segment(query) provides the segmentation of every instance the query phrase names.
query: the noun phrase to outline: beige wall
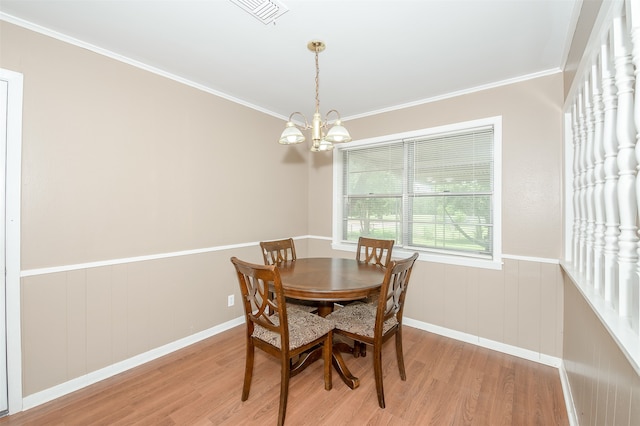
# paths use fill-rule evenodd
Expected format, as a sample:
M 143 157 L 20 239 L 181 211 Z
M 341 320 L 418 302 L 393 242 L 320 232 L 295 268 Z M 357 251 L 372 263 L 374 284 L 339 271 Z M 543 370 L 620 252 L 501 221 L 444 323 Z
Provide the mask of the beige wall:
M 549 76 L 418 106 L 351 121 L 345 123 L 355 140 L 445 125 L 494 116 L 502 116 L 503 131 L 502 148 L 503 187 L 502 191 L 503 253 L 519 259 L 505 259 L 503 269 L 498 271 L 425 262 L 418 262 L 413 275 L 405 315 L 414 320 L 468 335 L 560 359 L 562 351 L 562 283 L 559 266 L 553 263 L 539 262 L 529 258 L 558 259 L 561 253 L 562 231 L 561 227 L 562 107 L 563 97 L 562 75 L 558 73 Z M 311 164 L 310 171 L 309 234 L 330 237 L 332 226 L 332 164 Z M 309 255 L 331 255 L 330 243 L 310 245 Z
M 23 394 L 27 396 L 241 316 L 240 307 L 226 308 L 227 294 L 239 293 L 228 257 L 235 254 L 249 260 L 261 261 L 258 246 L 140 262 L 119 262 L 123 259 L 219 247 L 307 233 L 307 150 L 283 149 L 275 141 L 285 122 L 154 74 L 7 23 L 0 21 L 0 67 L 24 74 L 22 194 L 22 281 Z M 114 265 L 82 269 L 82 263 L 112 261 Z M 59 268 L 62 272 L 40 273 L 39 268 Z M 79 270 L 69 270 L 68 265 L 81 265 Z
M 226 304 L 227 293 L 240 296 L 229 260 L 231 253 L 224 251 L 107 266 L 33 276 L 22 279 L 23 391 L 26 396 L 78 378 L 226 322 L 243 315 L 239 303 L 229 309 Z M 234 250 L 232 254 L 258 263 L 262 258 L 257 247 Z
M 502 208 L 503 226 L 503 253 L 512 255 L 559 259 L 561 252 L 562 229 L 561 223 L 562 118 L 561 109 L 563 102 L 562 75 L 558 73 L 549 76 L 396 111 L 351 121 L 345 123 L 355 140 L 364 139 L 495 116 L 502 116 L 503 134 L 502 166 L 503 170 Z M 309 180 L 310 193 L 309 220 L 309 234 L 314 235 L 331 236 L 332 182 L 332 166 L 323 166 L 312 165 Z
M 609 334 L 568 275 L 564 275 L 565 304 L 564 317 L 565 330 L 563 359 L 578 422 L 582 425 L 617 425 L 632 426 L 640 424 L 640 378 L 616 343 Z
M 558 264 L 526 260 L 505 259 L 502 270 L 492 270 L 421 261 L 417 262 L 412 273 L 405 309 L 405 317 L 416 326 L 466 341 L 545 363 L 554 365 L 562 355 L 563 288 L 560 268 Z M 330 242 L 317 240 L 309 244 L 309 256 L 335 256 L 348 257 L 354 254 L 341 251 L 331 251 Z
M 259 251 L 253 246 L 130 263 L 126 258 L 249 243 L 289 235 L 331 237 L 332 191 L 331 155 L 309 155 L 305 147 L 283 149 L 274 142 L 284 122 L 153 74 L 0 21 L 0 67 L 25 74 L 23 150 L 22 252 L 23 372 L 25 397 L 241 316 L 240 307 L 226 308 L 226 295 L 237 291 L 229 260 L 231 254 L 259 262 Z M 560 197 L 562 77 L 558 74 L 347 123 L 356 140 L 498 115 L 503 116 L 503 249 L 508 255 L 557 259 L 561 252 Z M 561 356 L 562 296 L 557 265 L 508 258 L 501 272 L 420 262 L 416 269 L 406 315 L 412 319 L 554 357 Z M 353 255 L 332 251 L 328 239 L 297 240 L 299 255 Z M 64 266 L 115 259 L 114 265 L 68 270 Z M 30 272 L 50 267 L 64 270 L 50 273 Z
M 589 40 L 593 26 L 596 21 L 604 0 L 583 0 L 579 16 L 564 69 L 564 81 L 565 97 L 569 93 L 575 78 Z
M 22 270 L 193 249 L 271 238 L 289 234 L 304 235 L 307 227 L 306 208 L 307 187 L 306 158 L 308 153 L 301 148 L 298 161 L 275 141 L 283 126 L 283 121 L 168 79 L 85 50 L 2 22 L 0 66 L 24 74 L 23 186 L 22 203 Z

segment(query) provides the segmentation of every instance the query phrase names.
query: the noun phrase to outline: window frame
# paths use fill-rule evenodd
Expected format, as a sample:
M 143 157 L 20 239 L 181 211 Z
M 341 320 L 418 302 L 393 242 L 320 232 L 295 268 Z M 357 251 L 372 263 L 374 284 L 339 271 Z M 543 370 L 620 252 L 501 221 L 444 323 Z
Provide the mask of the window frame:
M 342 199 L 343 181 L 343 151 L 359 147 L 375 147 L 398 142 L 403 139 L 413 139 L 421 137 L 430 137 L 453 132 L 462 132 L 476 128 L 493 126 L 493 165 L 494 169 L 492 206 L 493 210 L 493 252 L 490 258 L 464 254 L 441 253 L 436 250 L 419 247 L 394 245 L 394 257 L 405 257 L 416 251 L 420 253 L 419 260 L 441 263 L 498 270 L 502 269 L 502 174 L 502 116 L 495 116 L 486 118 L 450 124 L 446 125 L 365 139 L 335 146 L 333 158 L 333 214 L 332 249 L 356 252 L 356 242 L 347 242 L 342 239 L 342 213 L 343 206 Z M 407 189 L 403 189 L 403 197 L 406 196 Z

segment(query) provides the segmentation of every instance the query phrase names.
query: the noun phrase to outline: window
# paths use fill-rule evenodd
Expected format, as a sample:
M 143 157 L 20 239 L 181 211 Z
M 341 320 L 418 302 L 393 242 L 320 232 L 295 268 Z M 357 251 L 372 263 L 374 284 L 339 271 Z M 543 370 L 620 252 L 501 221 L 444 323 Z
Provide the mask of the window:
M 357 142 L 338 146 L 334 156 L 336 202 L 334 238 L 336 245 L 346 247 L 362 236 L 395 240 L 397 249 L 418 250 L 435 259 L 462 264 L 499 262 L 500 242 L 500 180 L 496 168 L 500 151 L 501 119 L 497 117 L 488 119 Z

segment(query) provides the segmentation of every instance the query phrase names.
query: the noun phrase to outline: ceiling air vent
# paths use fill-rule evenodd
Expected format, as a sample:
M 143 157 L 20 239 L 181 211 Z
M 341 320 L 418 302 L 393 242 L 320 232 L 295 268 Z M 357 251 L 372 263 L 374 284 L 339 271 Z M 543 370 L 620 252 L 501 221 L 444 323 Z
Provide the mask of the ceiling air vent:
M 229 0 L 233 3 L 237 5 L 264 24 L 268 24 L 274 21 L 288 11 L 287 7 L 281 3 L 276 1 L 262 0 Z

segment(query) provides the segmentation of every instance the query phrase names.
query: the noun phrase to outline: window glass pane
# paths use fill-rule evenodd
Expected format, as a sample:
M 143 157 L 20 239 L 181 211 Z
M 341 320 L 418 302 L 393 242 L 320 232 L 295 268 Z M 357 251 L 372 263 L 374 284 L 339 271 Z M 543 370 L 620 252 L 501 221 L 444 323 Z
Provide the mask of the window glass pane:
M 455 135 L 449 135 L 438 138 L 434 137 L 412 140 L 412 156 L 411 161 L 414 175 L 413 188 L 414 193 L 434 193 L 449 192 L 458 193 L 463 192 L 470 193 L 492 191 L 493 164 L 492 157 L 493 131 L 481 131 Z
M 492 250 L 492 225 L 490 221 L 491 213 L 491 196 L 420 196 L 411 198 L 411 217 L 409 221 L 411 246 L 485 254 L 490 254 Z
M 346 192 L 349 195 L 388 194 L 402 194 L 403 170 L 403 148 L 401 144 L 395 144 L 379 147 L 348 151 L 344 153 L 345 174 Z
M 402 231 L 402 198 L 399 196 L 395 197 L 347 197 L 343 209 L 345 213 L 343 221 L 343 239 L 350 241 L 357 241 L 359 236 L 364 236 L 383 239 L 394 239 L 396 242 L 401 241 Z

